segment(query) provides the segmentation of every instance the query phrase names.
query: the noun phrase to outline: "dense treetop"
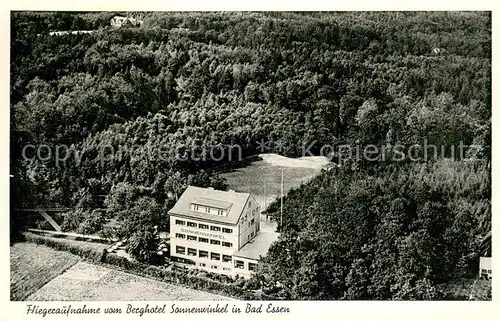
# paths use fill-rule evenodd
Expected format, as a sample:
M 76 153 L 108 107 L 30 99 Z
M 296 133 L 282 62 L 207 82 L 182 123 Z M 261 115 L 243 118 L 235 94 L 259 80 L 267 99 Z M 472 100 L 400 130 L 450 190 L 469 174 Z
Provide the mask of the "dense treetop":
M 11 127 L 12 206 L 75 206 L 74 218 L 64 226 L 89 233 L 99 231 L 105 218 L 118 217 L 123 223 L 121 234 L 150 235 L 148 226 L 167 224 L 166 212 L 187 184 L 225 188 L 218 166 L 235 159 L 227 147 L 238 144 L 243 156 L 255 155 L 260 139 L 273 142 L 268 151 L 290 156 L 303 156 L 303 146 L 316 142 L 310 152 L 319 155 L 322 145 L 386 146 L 388 160 L 372 162 L 336 153 L 334 160 L 342 165 L 342 169 L 327 172 L 287 196 L 283 236 L 266 260 L 259 275 L 270 286 L 283 283 L 285 295 L 296 298 L 398 298 L 435 297 L 433 285 L 449 278 L 470 274 L 477 252 L 476 239 L 490 229 L 491 63 L 491 14 L 480 12 L 265 12 L 183 13 L 169 12 L 143 13 L 144 23 L 139 27 L 110 28 L 109 20 L 120 12 L 90 13 L 13 12 L 11 24 Z M 26 144 L 72 147 L 65 162 L 57 164 L 54 159 L 27 161 L 21 155 Z M 432 144 L 444 149 L 430 159 L 391 161 L 402 150 L 416 144 Z M 96 30 L 89 34 L 50 36 L 49 32 L 65 30 Z M 215 149 L 226 151 L 220 162 L 200 157 Z M 299 251 L 286 258 L 279 248 L 291 244 Z M 165 151 L 165 157 L 146 154 L 151 151 Z M 465 144 L 464 156 L 454 152 Z M 120 158 L 110 156 L 121 148 Z

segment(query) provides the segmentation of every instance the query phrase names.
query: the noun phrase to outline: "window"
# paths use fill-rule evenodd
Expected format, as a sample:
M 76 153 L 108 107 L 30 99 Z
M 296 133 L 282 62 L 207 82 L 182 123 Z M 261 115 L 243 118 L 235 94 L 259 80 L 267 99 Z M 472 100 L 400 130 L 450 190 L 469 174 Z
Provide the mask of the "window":
M 482 273 L 487 273 L 487 269 L 482 269 Z
M 192 248 L 188 248 L 187 254 L 191 256 L 196 256 L 197 254 L 197 250 Z
M 254 236 L 254 232 L 251 232 L 250 236 L 253 237 Z
M 218 210 L 218 215 L 223 215 L 224 211 L 222 210 Z
M 233 232 L 232 229 L 226 228 L 222 228 L 222 232 L 225 233 L 232 233 Z
M 223 267 L 224 272 L 225 271 L 229 271 L 230 269 L 231 268 Z
M 185 247 L 180 246 L 176 246 L 176 253 L 179 254 L 185 254 Z
M 234 262 L 234 266 L 235 268 L 244 269 L 244 262 L 239 260 L 235 260 Z
M 198 242 L 208 243 L 209 242 L 208 238 L 204 238 L 200 237 L 198 240 L 200 241 Z
M 225 262 L 230 262 L 232 261 L 232 257 L 228 255 L 223 255 L 222 257 L 222 261 Z
M 198 211 L 199 209 L 198 205 L 195 205 L 193 206 L 195 211 Z
M 211 260 L 220 260 L 220 254 L 218 253 L 213 253 L 212 251 L 211 256 Z
M 488 270 L 488 274 L 489 272 L 491 275 L 492 271 L 493 270 Z
M 255 222 L 255 219 L 253 218 L 251 221 L 252 226 Z
M 222 242 L 222 246 L 227 247 L 232 247 L 232 243 L 228 242 Z
M 207 229 L 210 227 L 208 225 L 204 224 L 199 224 L 199 228 L 202 229 Z
M 204 263 L 200 263 L 198 264 L 202 267 L 205 267 L 207 265 Z
M 219 245 L 222 243 L 218 240 L 215 240 L 211 239 L 210 242 L 210 244 Z
M 221 228 L 217 226 L 212 226 L 211 225 L 210 230 L 215 231 L 221 231 Z
M 180 220 L 176 220 L 175 223 L 177 225 L 185 225 L 185 221 Z
M 187 238 L 186 237 L 186 235 L 180 233 L 176 233 L 176 238 L 183 239 Z
M 254 271 L 256 269 L 257 265 L 257 264 L 249 262 L 248 266 L 248 270 L 250 271 Z
M 205 207 L 205 211 L 206 213 L 210 213 L 210 208 L 209 207 Z
M 197 239 L 197 237 L 196 236 L 188 235 L 187 238 L 189 240 L 196 241 Z
M 218 266 L 216 265 L 212 265 L 211 268 L 214 269 L 218 269 Z
M 199 257 L 202 258 L 208 258 L 208 251 L 206 251 L 200 250 L 199 253 Z
M 187 222 L 187 226 L 192 227 L 197 227 L 197 223 L 191 222 Z

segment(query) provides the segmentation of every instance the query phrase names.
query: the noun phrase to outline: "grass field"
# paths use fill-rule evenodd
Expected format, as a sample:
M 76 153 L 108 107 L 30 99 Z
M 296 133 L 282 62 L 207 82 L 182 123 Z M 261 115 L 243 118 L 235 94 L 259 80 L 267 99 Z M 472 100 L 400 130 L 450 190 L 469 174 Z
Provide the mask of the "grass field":
M 196 301 L 211 300 L 233 300 L 229 298 L 162 282 L 130 274 L 85 262 L 79 262 L 70 268 L 64 273 L 58 276 L 49 282 L 39 290 L 28 298 L 28 300 L 37 301 L 82 301 L 80 300 L 89 301 L 158 301 L 181 300 L 185 301 L 190 300 Z
M 256 161 L 245 167 L 221 175 L 226 178 L 229 188 L 238 192 L 249 192 L 254 196 L 264 210 L 267 198 L 267 206 L 280 195 L 281 185 L 281 172 L 283 168 L 284 193 L 293 188 L 305 183 L 321 172 L 321 169 L 327 167 L 329 163 L 326 157 L 305 157 L 293 159 L 274 154 L 260 154 L 262 160 Z
M 79 257 L 67 252 L 61 251 L 56 251 L 48 247 L 29 243 L 17 243 L 10 247 L 10 280 L 11 300 L 16 301 L 24 300 L 30 295 L 35 292 L 52 279 L 65 271 L 79 261 Z

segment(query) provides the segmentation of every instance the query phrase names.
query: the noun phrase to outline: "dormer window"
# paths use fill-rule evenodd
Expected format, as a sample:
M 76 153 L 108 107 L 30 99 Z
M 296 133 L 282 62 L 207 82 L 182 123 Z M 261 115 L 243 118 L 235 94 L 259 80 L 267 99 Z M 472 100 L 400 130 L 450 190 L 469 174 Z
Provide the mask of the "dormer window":
M 191 203 L 191 210 L 202 213 L 223 216 L 227 216 L 233 204 L 229 202 L 201 197 Z

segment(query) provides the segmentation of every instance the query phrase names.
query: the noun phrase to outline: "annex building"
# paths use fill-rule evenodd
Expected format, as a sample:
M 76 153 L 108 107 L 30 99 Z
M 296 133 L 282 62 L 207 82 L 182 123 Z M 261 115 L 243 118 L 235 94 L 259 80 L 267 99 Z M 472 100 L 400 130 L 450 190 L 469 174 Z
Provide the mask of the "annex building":
M 225 191 L 189 186 L 180 197 L 174 207 L 169 211 L 170 221 L 170 253 L 173 260 L 207 271 L 235 276 L 249 277 L 257 266 L 261 256 L 265 255 L 272 242 L 278 238 L 278 232 L 260 230 L 260 206 L 251 194 L 231 191 Z

